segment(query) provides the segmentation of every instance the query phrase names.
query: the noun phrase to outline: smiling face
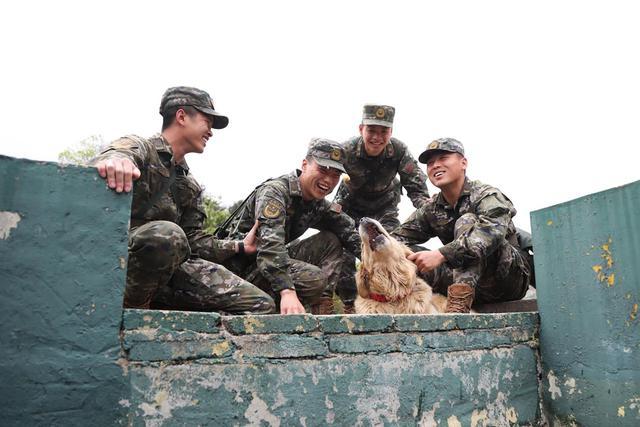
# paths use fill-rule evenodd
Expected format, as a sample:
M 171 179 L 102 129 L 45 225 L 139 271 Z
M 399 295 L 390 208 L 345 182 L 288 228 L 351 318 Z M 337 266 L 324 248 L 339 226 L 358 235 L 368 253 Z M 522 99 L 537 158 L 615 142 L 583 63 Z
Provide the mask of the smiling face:
M 441 189 L 458 184 L 465 180 L 465 173 L 467 166 L 467 159 L 459 153 L 444 151 L 436 151 L 429 156 L 426 162 L 428 177 L 432 184 Z
M 198 111 L 191 114 L 185 112 L 183 118 L 183 136 L 186 143 L 185 153 L 192 153 L 190 152 L 202 153 L 212 135 L 213 118 Z M 180 109 L 176 114 L 180 114 Z
M 365 125 L 361 124 L 359 127 L 360 133 L 364 142 L 364 147 L 367 155 L 374 157 L 381 154 L 389 143 L 392 133 L 392 128 L 378 125 Z
M 342 172 L 333 168 L 321 166 L 311 158 L 309 159 L 304 159 L 302 165 L 302 172 L 299 178 L 303 199 L 308 201 L 313 200 L 322 200 L 334 190 L 340 179 Z

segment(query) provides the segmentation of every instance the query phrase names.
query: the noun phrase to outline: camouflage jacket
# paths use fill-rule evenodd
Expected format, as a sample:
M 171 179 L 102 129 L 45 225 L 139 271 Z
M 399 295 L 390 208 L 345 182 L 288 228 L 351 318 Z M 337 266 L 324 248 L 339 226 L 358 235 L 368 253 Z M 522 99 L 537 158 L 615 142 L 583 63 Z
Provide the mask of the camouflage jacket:
M 516 230 L 511 218 L 517 213 L 510 200 L 497 189 L 479 182 L 466 179 L 459 199 L 455 207 L 450 207 L 440 192 L 416 211 L 398 228 L 392 234 L 401 241 L 408 244 L 417 244 L 425 242 L 433 237 L 438 237 L 444 245 L 439 250 L 453 268 L 464 267 L 491 255 L 505 239 L 518 248 Z M 478 216 L 478 221 L 471 231 L 460 236 L 454 240 L 454 227 L 457 220 L 466 213 L 472 213 Z
M 300 237 L 307 229 L 312 228 L 322 231 L 330 231 L 337 235 L 344 248 L 360 257 L 360 239 L 355 230 L 355 225 L 352 219 L 341 211 L 340 206 L 325 200 L 304 201 L 302 197 L 299 176 L 300 171 L 295 171 L 289 174 L 262 183 L 248 199 L 229 224 L 227 230 L 232 238 L 242 238 L 252 227 L 256 219 L 260 221 L 256 259 L 257 269 L 270 283 L 275 293 L 285 289 L 294 289 L 294 284 L 288 272 L 290 261 L 286 244 Z
M 151 221 L 162 220 L 172 222 L 180 226 L 188 237 L 192 253 L 202 258 L 219 263 L 234 255 L 236 242 L 217 239 L 202 230 L 206 215 L 202 203 L 202 189 L 190 173 L 185 161 L 175 165 L 171 147 L 160 134 L 147 139 L 132 135 L 126 136 L 115 141 L 97 157 L 92 161 L 93 165 L 100 160 L 116 157 L 127 158 L 134 162 L 141 171 L 141 177 L 134 184 L 130 227 L 137 227 Z
M 338 190 L 336 202 L 342 204 L 346 211 L 353 209 L 364 213 L 378 210 L 391 204 L 396 205 L 400 202 L 401 187 L 405 188 L 408 196 L 413 203 L 414 207 L 418 208 L 430 198 L 426 184 L 427 177 L 411 154 L 407 146 L 397 139 L 392 138 L 382 154 L 375 157 L 369 157 L 365 151 L 363 137 L 355 137 L 342 144 L 345 154 L 344 166 L 348 175 L 348 179 L 343 180 Z M 400 179 L 395 178 L 399 173 Z

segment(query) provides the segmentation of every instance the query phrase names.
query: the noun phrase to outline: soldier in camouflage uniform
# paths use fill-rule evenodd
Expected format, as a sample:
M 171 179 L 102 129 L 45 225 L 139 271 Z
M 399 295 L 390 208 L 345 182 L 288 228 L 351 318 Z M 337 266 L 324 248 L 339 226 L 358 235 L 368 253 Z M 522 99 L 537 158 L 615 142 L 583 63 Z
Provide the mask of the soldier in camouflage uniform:
M 224 264 L 256 285 L 269 292 L 279 302 L 281 314 L 305 313 L 304 306 L 311 307 L 314 314 L 332 314 L 331 296 L 327 292 L 327 283 L 335 283 L 338 277 L 343 246 L 347 251 L 360 256 L 360 239 L 355 230 L 355 224 L 350 217 L 341 212 L 340 206 L 324 199 L 338 184 L 343 168 L 343 151 L 338 143 L 324 139 L 312 139 L 301 169 L 260 184 L 247 199 L 224 228 L 229 237 L 240 239 L 250 230 L 255 221 L 259 221 L 257 252 L 255 258 L 248 260 L 235 257 Z M 318 229 L 319 233 L 303 240 L 295 240 L 310 228 Z
M 441 191 L 413 213 L 392 235 L 406 244 L 421 244 L 433 237 L 438 237 L 444 245 L 439 250 L 416 252 L 409 256 L 435 291 L 447 296 L 447 312 L 468 313 L 473 302 L 486 303 L 521 299 L 526 293 L 530 280 L 531 270 L 525 253 L 519 246 L 515 227 L 511 218 L 517 213 L 510 200 L 497 189 L 477 181 L 471 181 L 466 176 L 467 160 L 464 156 L 464 148 L 460 142 L 449 137 L 432 141 L 419 158 L 419 162 L 427 164 L 427 171 L 430 181 Z
M 342 205 L 344 212 L 351 216 L 357 224 L 362 217 L 375 218 L 389 232 L 399 226 L 398 209 L 403 186 L 416 209 L 430 199 L 426 183 L 427 178 L 420 168 L 405 144 L 391 136 L 395 111 L 394 107 L 382 105 L 364 105 L 362 121 L 359 127 L 360 135 L 343 143 L 346 160 L 343 164 L 348 175 L 342 182 L 337 193 L 336 202 Z M 344 302 L 346 311 L 351 311 L 356 294 L 355 279 L 355 259 L 345 251 L 341 276 L 336 290 Z
M 202 203 L 202 189 L 190 173 L 183 156 L 190 152 L 203 152 L 206 142 L 212 135 L 211 129 L 221 129 L 227 126 L 229 118 L 215 111 L 211 97 L 203 90 L 187 87 L 174 87 L 167 90 L 161 100 L 160 113 L 163 117 L 162 133 L 149 138 L 127 136 L 115 141 L 93 161 L 101 176 L 107 179 L 108 186 L 118 192 L 133 190 L 133 196 L 129 238 L 129 255 L 124 302 L 124 307 L 181 309 L 203 311 L 220 311 L 239 314 L 252 313 L 261 314 L 274 312 L 275 308 L 274 300 L 266 293 L 227 270 L 219 263 L 247 249 L 247 253 L 255 250 L 255 227 L 244 241 L 221 241 L 203 231 L 205 213 Z

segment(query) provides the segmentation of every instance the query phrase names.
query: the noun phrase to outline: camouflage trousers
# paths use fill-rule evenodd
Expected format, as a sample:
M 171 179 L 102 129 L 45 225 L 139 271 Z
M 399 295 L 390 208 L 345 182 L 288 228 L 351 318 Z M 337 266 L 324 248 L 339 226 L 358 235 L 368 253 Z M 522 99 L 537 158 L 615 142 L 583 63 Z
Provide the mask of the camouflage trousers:
M 420 274 L 433 288 L 437 292 L 443 295 L 447 295 L 447 290 L 450 285 L 456 283 L 465 283 L 475 288 L 475 296 L 474 303 L 487 303 L 516 300 L 523 298 L 527 291 L 530 279 L 530 268 L 522 252 L 506 240 L 503 240 L 495 252 L 473 264 L 460 268 L 451 268 L 446 262 L 432 271 Z M 454 235 L 456 239 L 470 230 L 478 220 L 475 214 L 468 213 L 461 216 L 455 223 Z
M 353 305 L 357 292 L 355 280 L 356 266 L 356 260 L 355 256 L 344 249 L 342 257 L 340 277 L 334 292 L 336 292 L 345 305 Z M 377 220 L 389 233 L 400 225 L 398 217 L 398 208 L 396 203 L 374 212 L 369 212 L 365 213 L 353 210 L 345 211 L 355 222 L 357 228 L 362 217 L 368 217 Z
M 196 311 L 216 311 L 234 314 L 263 314 L 275 312 L 275 303 L 269 295 L 250 283 L 237 276 L 222 266 L 206 260 L 192 257 L 187 237 L 182 229 L 174 223 L 166 221 L 152 221 L 129 231 L 129 256 L 124 303 L 125 307 L 189 310 Z
M 335 234 L 327 231 L 322 231 L 308 238 L 291 242 L 287 246 L 288 253 L 291 260 L 289 268 L 289 274 L 293 281 L 297 295 L 303 305 L 308 308 L 316 303 L 320 297 L 324 295 L 329 284 L 337 282 L 340 272 L 342 248 L 341 242 Z M 280 295 L 273 292 L 269 281 L 261 275 L 255 262 L 249 269 L 245 277 L 257 286 L 269 293 L 276 301 L 279 307 Z

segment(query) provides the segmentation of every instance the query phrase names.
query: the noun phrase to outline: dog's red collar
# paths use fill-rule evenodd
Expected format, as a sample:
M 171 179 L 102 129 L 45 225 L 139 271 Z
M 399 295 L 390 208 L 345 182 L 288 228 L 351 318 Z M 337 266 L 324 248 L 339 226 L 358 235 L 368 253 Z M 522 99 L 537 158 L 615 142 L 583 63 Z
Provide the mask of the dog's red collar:
M 371 293 L 369 295 L 371 299 L 376 300 L 374 301 L 386 303 L 390 302 L 390 300 L 385 296 L 381 294 Z

